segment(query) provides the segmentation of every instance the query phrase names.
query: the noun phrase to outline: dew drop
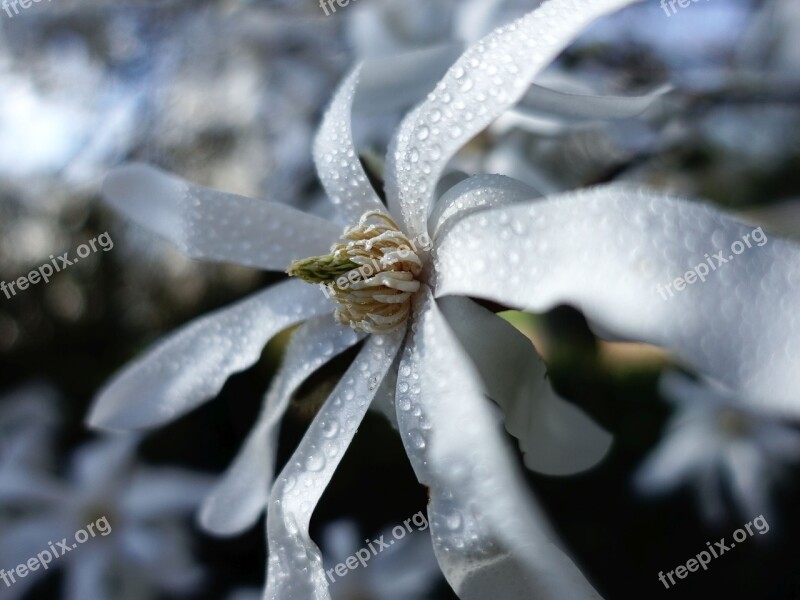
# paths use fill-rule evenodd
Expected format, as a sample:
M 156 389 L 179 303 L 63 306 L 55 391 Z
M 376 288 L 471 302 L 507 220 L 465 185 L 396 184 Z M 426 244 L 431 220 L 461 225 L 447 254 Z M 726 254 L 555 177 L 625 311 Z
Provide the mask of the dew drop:
M 324 422 L 322 429 L 323 436 L 327 438 L 331 438 L 335 436 L 339 431 L 340 427 L 338 421 L 332 418 Z
M 326 460 L 324 456 L 320 454 L 312 454 L 307 457 L 305 461 L 304 466 L 307 471 L 316 472 L 321 471 L 324 467 L 326 463 Z

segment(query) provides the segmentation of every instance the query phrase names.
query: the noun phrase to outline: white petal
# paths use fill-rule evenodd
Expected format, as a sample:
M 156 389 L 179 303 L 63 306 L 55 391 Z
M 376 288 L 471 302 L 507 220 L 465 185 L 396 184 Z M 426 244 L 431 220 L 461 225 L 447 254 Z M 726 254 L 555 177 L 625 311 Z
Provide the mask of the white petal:
M 137 524 L 128 526 L 120 534 L 118 542 L 124 546 L 125 558 L 143 571 L 143 576 L 152 581 L 165 590 L 185 597 L 187 592 L 194 589 L 203 581 L 203 569 L 195 563 L 190 552 L 190 535 L 184 524 L 179 522 L 162 521 L 156 526 L 141 526 Z
M 25 564 L 30 558 L 35 557 L 41 552 L 48 549 L 48 544 L 52 542 L 56 543 L 64 538 L 74 539 L 75 529 L 75 524 L 69 519 L 69 515 L 55 513 L 45 515 L 40 518 L 33 518 L 15 522 L 11 525 L 2 529 L 2 544 L 0 544 L 0 564 L 5 570 L 13 569 L 20 564 Z M 16 597 L 15 594 L 24 592 L 26 588 L 47 576 L 49 572 L 40 568 L 31 572 L 23 579 L 19 578 L 15 584 L 10 589 L 6 589 L 6 584 L 2 583 L 3 599 Z M 58 558 L 51 563 L 52 571 L 58 567 Z
M 390 19 L 386 18 L 385 8 L 370 4 L 361 4 L 348 16 L 350 17 L 346 24 L 346 33 L 349 46 L 353 48 L 356 55 L 363 59 L 378 56 L 393 56 L 402 50 L 404 46 L 396 37 L 395 33 L 390 26 Z
M 395 360 L 395 364 L 393 364 L 377 391 L 370 408 L 373 411 L 382 414 L 389 422 L 393 428 L 397 428 L 395 404 L 395 399 L 397 379 L 397 370 L 399 366 L 399 354 Z
M 360 534 L 358 524 L 354 521 L 342 519 L 325 526 L 325 528 L 322 533 L 322 540 L 321 545 L 326 561 L 335 564 L 339 562 L 344 562 L 348 556 L 360 547 Z
M 279 371 L 274 377 L 265 399 L 262 413 L 234 462 L 205 501 L 200 514 L 200 521 L 204 528 L 218 535 L 230 535 L 239 533 L 251 527 L 265 509 L 273 481 L 280 422 L 293 394 L 312 373 L 334 357 L 357 343 L 363 336 L 356 333 L 350 328 L 336 323 L 332 315 L 326 315 L 309 320 L 292 335 Z
M 541 312 L 563 302 L 579 308 L 599 330 L 667 348 L 696 369 L 751 398 L 751 406 L 797 416 L 800 412 L 796 394 L 800 379 L 797 361 L 800 356 L 800 316 L 795 309 L 800 303 L 800 246 L 777 239 L 764 237 L 708 206 L 615 184 L 496 209 L 463 218 L 440 240 L 437 250 L 437 296 L 456 294 L 490 299 L 516 308 Z M 676 278 L 711 260 L 715 270 L 681 291 L 666 289 Z M 752 247 L 733 257 L 731 246 L 746 239 Z M 727 262 L 716 269 L 716 260 L 707 256 L 720 252 Z
M 514 179 L 499 175 L 476 175 L 460 182 L 449 189 L 436 203 L 428 221 L 428 231 L 433 232 L 434 240 L 439 236 L 444 235 L 450 226 L 466 216 L 485 209 L 511 204 L 540 197 L 539 193 L 534 189 Z
M 568 93 L 533 84 L 518 107 L 511 111 L 524 115 L 543 113 L 563 118 L 587 120 L 611 120 L 637 117 L 650 108 L 673 88 L 669 86 L 662 86 L 642 96 L 617 97 Z
M 399 371 L 397 401 L 398 422 L 405 446 L 420 482 L 430 488 L 429 521 L 436 554 L 446 577 L 460 598 L 467 600 L 536 598 L 540 600 L 569 598 L 574 599 L 599 597 L 568 557 L 556 545 L 546 523 L 516 470 L 491 404 L 484 397 L 477 374 L 430 296 L 417 307 L 413 337 L 406 347 Z
M 439 306 L 485 383 L 489 396 L 503 408 L 506 429 L 517 439 L 524 454 L 526 466 L 535 471 L 552 475 L 568 475 L 589 469 L 602 460 L 610 448 L 612 436 L 596 424 L 576 406 L 561 399 L 555 392 L 546 378 L 546 368 L 531 342 L 510 324 L 468 299 L 451 297 L 440 300 Z
M 110 589 L 106 586 L 113 557 L 107 549 L 92 547 L 81 548 L 81 555 L 70 561 L 65 571 L 64 590 L 64 600 L 101 600 L 112 597 Z
M 70 491 L 63 488 L 58 481 L 40 475 L 29 469 L 8 467 L 0 470 L 0 504 L 19 504 L 26 505 L 35 504 L 56 505 Z
M 467 0 L 460 6 L 455 18 L 454 29 L 460 39 L 471 40 L 475 40 L 488 32 L 487 25 L 493 23 L 497 23 L 496 14 L 505 0 Z
M 341 85 L 324 117 L 315 141 L 313 151 L 315 164 L 321 181 L 331 201 L 338 209 L 345 221 L 351 224 L 357 222 L 359 217 L 366 212 L 378 210 L 385 212 L 385 208 L 375 192 L 361 164 L 353 141 L 351 125 L 351 116 L 353 99 L 361 68 L 356 68 Z
M 193 512 L 211 488 L 213 479 L 209 476 L 180 469 L 163 467 L 157 468 L 139 469 L 130 479 L 125 492 L 121 499 L 126 514 L 138 519 L 148 519 L 185 516 Z
M 371 336 L 355 360 L 313 421 L 296 451 L 276 482 L 271 495 L 267 518 L 269 554 L 266 600 L 328 600 L 330 596 L 319 550 L 309 537 L 308 529 L 312 512 L 323 493 L 366 412 L 375 393 L 397 354 L 405 332 L 401 329 L 389 334 Z
M 77 488 L 84 492 L 107 488 L 115 482 L 120 482 L 127 478 L 129 470 L 136 459 L 136 449 L 140 438 L 135 435 L 123 434 L 121 435 L 112 435 L 94 440 L 83 445 L 74 452 L 70 458 L 69 473 L 70 479 Z
M 388 57 L 364 61 L 360 85 L 354 101 L 354 110 L 358 113 L 364 114 L 385 113 L 415 105 L 429 92 L 463 51 L 464 47 L 463 43 L 448 43 Z
M 693 481 L 697 497 L 698 504 L 705 520 L 711 523 L 717 523 L 724 519 L 727 512 L 725 499 L 728 495 L 723 492 L 719 460 L 702 463 L 696 470 Z
M 386 179 L 390 210 L 397 216 L 402 216 L 409 233 L 415 236 L 423 232 L 431 205 L 436 184 L 448 162 L 464 144 L 522 98 L 534 78 L 592 21 L 635 0 L 550 0 L 531 13 L 509 25 L 496 30 L 468 49 L 449 71 L 424 103 L 408 115 L 396 133 L 387 158 Z
M 782 466 L 778 464 L 770 464 L 758 446 L 749 441 L 742 440 L 731 444 L 722 463 L 724 471 L 723 475 L 740 512 L 742 517 L 749 519 L 760 514 L 773 514 L 773 507 L 769 493 L 770 479 L 770 474 Z
M 140 164 L 130 164 L 112 171 L 105 180 L 103 190 L 105 200 L 122 214 L 170 241 L 191 258 L 227 262 L 269 270 L 284 271 L 293 259 L 326 253 L 342 232 L 338 226 L 328 221 L 276 202 L 249 198 L 197 186 L 155 168 Z
M 175 419 L 195 408 L 218 393 L 230 375 L 249 367 L 258 359 L 267 341 L 280 331 L 307 318 L 330 311 L 331 306 L 319 289 L 300 281 L 294 280 L 275 285 L 233 305 L 211 313 L 191 322 L 161 341 L 117 375 L 101 392 L 94 405 L 89 420 L 91 426 L 115 429 L 141 429 L 154 427 Z
M 638 469 L 634 478 L 635 485 L 641 493 L 650 495 L 661 494 L 675 489 L 686 483 L 691 483 L 713 469 L 721 452 L 721 447 L 716 441 L 717 437 L 700 423 L 692 422 L 676 427 L 672 425 L 665 431 L 663 438 Z

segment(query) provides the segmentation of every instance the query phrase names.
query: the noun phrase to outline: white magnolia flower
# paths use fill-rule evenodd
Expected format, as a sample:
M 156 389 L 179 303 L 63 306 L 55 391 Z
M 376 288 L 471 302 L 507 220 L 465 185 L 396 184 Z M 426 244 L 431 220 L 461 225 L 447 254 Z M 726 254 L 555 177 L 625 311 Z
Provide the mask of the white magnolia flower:
M 129 438 L 110 438 L 86 444 L 73 455 L 66 480 L 56 479 L 47 472 L 21 465 L 4 468 L 0 482 L 0 516 L 10 510 L 11 518 L 3 520 L 0 532 L 0 566 L 10 572 L 47 550 L 52 557 L 46 570 L 40 566 L 21 577 L 17 574 L 0 584 L 4 599 L 22 598 L 30 587 L 57 569 L 63 569 L 65 573 L 62 597 L 71 600 L 140 600 L 156 598 L 159 591 L 178 593 L 192 590 L 202 579 L 202 571 L 191 559 L 185 521 L 208 490 L 207 477 L 175 469 L 138 467 L 135 463 L 135 442 Z M 87 527 L 94 525 L 94 534 L 67 550 L 58 543 L 66 539 L 66 547 L 72 546 L 78 531 L 89 533 Z
M 528 466 L 550 473 L 569 473 L 592 466 L 608 450 L 609 436 L 573 406 L 553 395 L 534 347 L 517 330 L 469 298 L 481 298 L 523 310 L 542 311 L 563 302 L 582 310 L 600 332 L 666 347 L 698 369 L 742 390 L 766 408 L 794 412 L 800 321 L 791 310 L 800 295 L 800 249 L 778 239 L 738 257 L 712 278 L 664 301 L 655 288 L 701 261 L 704 253 L 743 238 L 748 228 L 707 206 L 621 186 L 606 186 L 544 199 L 505 176 L 479 175 L 465 180 L 436 201 L 436 185 L 454 153 L 524 96 L 530 83 L 587 24 L 631 0 L 550 0 L 536 11 L 471 46 L 399 128 L 386 161 L 386 208 L 361 168 L 350 130 L 350 110 L 359 72 L 350 75 L 335 96 L 316 139 L 314 157 L 322 183 L 348 226 L 343 237 L 339 225 L 279 204 L 204 189 L 145 166 L 127 166 L 108 177 L 107 200 L 131 218 L 157 231 L 195 258 L 236 263 L 274 271 L 287 270 L 322 287 L 289 280 L 184 326 L 127 368 L 102 391 L 89 419 L 94 426 L 147 429 L 177 418 L 216 395 L 230 375 L 257 362 L 265 342 L 281 330 L 299 323 L 258 420 L 239 457 L 204 507 L 202 518 L 209 529 L 230 534 L 252 525 L 268 502 L 268 599 L 330 598 L 321 556 L 308 533 L 311 515 L 371 402 L 390 407 L 419 481 L 430 488 L 429 522 L 436 555 L 447 579 L 461 598 L 590 598 L 598 595 L 560 549 L 510 460 L 490 397 L 504 409 L 507 428 L 519 439 Z M 311 372 L 364 337 L 371 333 L 272 487 L 276 431 L 291 396 Z
M 680 373 L 670 372 L 662 377 L 661 388 L 665 398 L 675 406 L 676 412 L 669 422 L 665 437 L 641 466 L 634 480 L 638 488 L 644 494 L 663 494 L 689 484 L 695 489 L 704 517 L 716 521 L 726 514 L 724 498 L 731 497 L 744 518 L 760 514 L 772 514 L 769 489 L 780 477 L 786 464 L 800 461 L 800 431 L 790 425 L 742 407 L 743 403 L 733 392 L 711 381 L 697 382 Z

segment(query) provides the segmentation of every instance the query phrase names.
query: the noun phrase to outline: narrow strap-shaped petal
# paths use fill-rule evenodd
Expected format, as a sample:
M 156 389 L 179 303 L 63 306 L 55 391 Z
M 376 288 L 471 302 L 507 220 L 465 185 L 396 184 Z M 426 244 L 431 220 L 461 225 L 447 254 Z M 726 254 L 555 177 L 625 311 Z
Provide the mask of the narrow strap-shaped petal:
M 727 482 L 733 498 L 741 515 L 746 518 L 761 514 L 772 515 L 776 513 L 770 493 L 771 480 L 786 465 L 781 465 L 775 458 L 764 454 L 763 450 L 754 440 L 741 440 L 732 442 L 721 462 L 721 478 Z
M 445 232 L 449 226 L 466 216 L 481 210 L 537 198 L 541 195 L 533 188 L 514 179 L 500 175 L 476 175 L 460 182 L 448 190 L 437 202 L 429 219 L 428 231 L 432 232 L 434 240 Z
M 371 405 L 371 410 L 384 416 L 389 422 L 392 427 L 396 429 L 397 425 L 396 420 L 395 399 L 397 380 L 397 370 L 399 367 L 400 356 L 398 352 L 395 362 L 392 366 L 378 389 Z
M 126 488 L 120 500 L 126 513 L 135 518 L 143 519 L 186 516 L 194 512 L 213 485 L 213 478 L 209 475 L 168 467 L 155 468 L 138 469 L 128 478 Z
M 48 548 L 48 543 L 61 541 L 63 538 L 74 539 L 76 528 L 84 524 L 77 524 L 63 505 L 44 515 L 14 521 L 9 524 L 4 524 L 2 531 L 2 546 L 0 546 L 0 566 L 8 571 L 20 564 L 25 564 L 29 560 Z M 2 582 L 2 600 L 14 600 L 27 597 L 26 593 L 28 589 L 49 574 L 43 568 L 29 572 L 25 578 L 16 577 L 16 582 L 9 586 Z M 53 560 L 52 568 L 59 562 L 68 562 Z
M 605 456 L 612 442 L 612 436 L 596 424 L 576 406 L 565 401 L 556 394 L 546 377 L 546 368 L 532 343 L 509 323 L 467 298 L 449 297 L 439 300 L 439 307 L 479 372 L 489 395 L 503 410 L 506 428 L 519 442 L 527 467 L 535 471 L 552 475 L 569 475 L 591 468 Z
M 339 225 L 276 202 L 249 198 L 197 186 L 150 166 L 139 164 L 130 164 L 112 171 L 105 180 L 103 190 L 105 200 L 123 215 L 167 239 L 191 258 L 231 263 L 282 272 L 295 259 L 327 253 L 341 233 Z
M 269 549 L 267 585 L 265 596 L 266 600 L 329 600 L 330 596 L 319 549 L 310 538 L 308 530 L 312 512 L 332 477 L 401 345 L 405 333 L 402 329 L 389 334 L 371 336 L 355 360 L 313 421 L 293 456 L 282 472 L 273 489 L 268 509 L 267 532 Z
M 686 484 L 698 483 L 698 493 L 715 496 L 715 502 L 719 503 L 721 496 L 719 462 L 724 442 L 709 424 L 709 419 L 702 416 L 701 411 L 691 411 L 695 413 L 689 419 L 681 418 L 683 422 L 679 423 L 673 418 L 658 444 L 650 453 L 635 472 L 633 481 L 637 490 L 644 495 L 658 495 L 666 493 Z
M 329 312 L 331 306 L 319 289 L 297 280 L 292 280 L 275 285 L 234 304 L 192 321 L 156 344 L 144 355 L 125 368 L 100 392 L 89 417 L 90 426 L 112 429 L 142 429 L 154 427 L 178 418 L 216 395 L 230 375 L 245 369 L 255 363 L 268 340 L 281 330 L 311 317 Z
M 114 594 L 114 589 L 109 584 L 109 575 L 113 571 L 115 556 L 105 548 L 94 547 L 81 548 L 81 557 L 67 562 L 63 588 L 63 600 L 86 600 L 106 598 Z
M 200 515 L 200 521 L 204 528 L 219 535 L 232 535 L 242 532 L 254 524 L 265 509 L 273 481 L 280 422 L 293 394 L 312 373 L 337 355 L 354 345 L 364 337 L 351 328 L 338 324 L 331 315 L 324 315 L 307 321 L 293 335 L 287 347 L 283 361 L 267 392 L 262 412 L 235 460 L 204 502 Z
M 351 224 L 357 222 L 359 217 L 366 212 L 376 210 L 385 211 L 385 207 L 378 197 L 361 165 L 352 135 L 352 104 L 361 68 L 357 67 L 342 83 L 324 117 L 314 144 L 313 155 L 319 177 L 330 199 L 346 222 Z
M 421 234 L 426 224 L 436 185 L 447 163 L 464 144 L 522 98 L 534 78 L 592 21 L 635 0 L 550 0 L 531 13 L 509 25 L 496 30 L 468 49 L 458 60 L 424 102 L 406 117 L 395 135 L 387 159 L 386 179 L 390 210 L 397 216 L 402 216 L 408 232 L 414 236 Z
M 638 96 L 619 97 L 570 93 L 559 91 L 545 86 L 533 84 L 519 105 L 511 112 L 519 112 L 524 115 L 532 112 L 572 119 L 605 120 L 626 119 L 641 115 L 672 89 L 670 86 L 662 86 L 646 94 Z
M 702 373 L 737 391 L 754 408 L 798 416 L 800 409 L 796 391 L 800 385 L 800 314 L 800 247 L 733 220 L 712 207 L 622 185 L 610 185 L 482 212 L 457 222 L 435 249 L 437 266 L 437 296 L 464 295 L 492 300 L 512 307 L 541 312 L 563 302 L 581 309 L 598 330 L 667 348 Z
M 600 598 L 572 562 L 555 543 L 549 527 L 515 467 L 492 405 L 485 397 L 477 374 L 432 298 L 428 296 L 417 305 L 415 332 L 405 348 L 399 371 L 397 401 L 397 417 L 404 444 L 420 482 L 429 487 L 429 523 L 437 558 L 448 581 L 462 600 L 515 600 L 532 597 L 541 600 Z
M 18 505 L 23 506 L 33 504 L 44 506 L 50 505 L 57 506 L 70 491 L 62 486 L 60 482 L 46 475 L 24 466 L 8 465 L 0 470 L 0 505 Z

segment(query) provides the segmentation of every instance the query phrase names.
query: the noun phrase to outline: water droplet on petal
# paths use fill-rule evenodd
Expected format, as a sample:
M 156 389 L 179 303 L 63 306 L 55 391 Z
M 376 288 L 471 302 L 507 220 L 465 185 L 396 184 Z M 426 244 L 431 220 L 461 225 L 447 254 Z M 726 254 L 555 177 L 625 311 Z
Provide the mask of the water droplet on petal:
M 338 421 L 334 419 L 331 419 L 324 422 L 322 429 L 323 436 L 327 438 L 331 438 L 335 436 L 339 431 L 340 427 Z
M 312 454 L 307 457 L 305 461 L 304 466 L 307 471 L 316 472 L 321 471 L 324 467 L 326 463 L 325 457 L 321 454 Z

